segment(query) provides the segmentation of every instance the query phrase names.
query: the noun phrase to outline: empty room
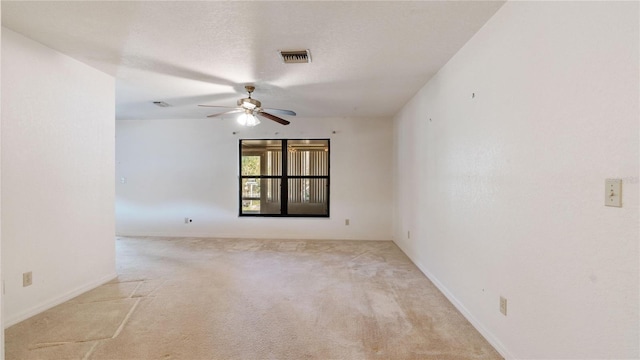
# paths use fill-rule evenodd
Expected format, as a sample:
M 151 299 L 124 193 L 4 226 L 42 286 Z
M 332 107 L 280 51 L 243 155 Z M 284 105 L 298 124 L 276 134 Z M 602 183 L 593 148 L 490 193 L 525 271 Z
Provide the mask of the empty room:
M 640 2 L 631 1 L 1 1 L 0 245 L 1 311 L 0 359 L 320 359 L 640 359 L 640 57 Z

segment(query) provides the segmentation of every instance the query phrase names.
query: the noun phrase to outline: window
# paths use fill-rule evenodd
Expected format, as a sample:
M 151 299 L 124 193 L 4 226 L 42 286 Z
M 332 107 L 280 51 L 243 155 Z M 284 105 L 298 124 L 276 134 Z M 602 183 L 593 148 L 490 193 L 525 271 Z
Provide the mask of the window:
M 312 139 L 308 140 L 292 139 L 250 140 L 240 140 L 239 209 L 239 216 L 272 216 L 329 217 L 329 139 Z

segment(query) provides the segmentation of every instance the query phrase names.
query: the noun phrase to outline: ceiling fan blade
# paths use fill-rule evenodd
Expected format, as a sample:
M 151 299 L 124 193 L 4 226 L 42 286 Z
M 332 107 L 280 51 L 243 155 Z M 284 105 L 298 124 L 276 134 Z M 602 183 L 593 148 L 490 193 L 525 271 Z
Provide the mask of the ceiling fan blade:
M 262 116 L 266 118 L 279 123 L 283 125 L 287 125 L 291 123 L 288 121 L 271 114 L 267 113 L 263 111 L 259 111 L 261 112 L 257 112 L 257 114 Z
M 204 107 L 211 107 L 224 108 L 228 108 L 235 109 L 238 107 L 236 106 L 223 106 L 207 105 L 199 105 L 197 106 Z
M 290 110 L 279 109 L 267 108 L 262 109 L 271 113 L 279 113 L 285 115 L 297 116 L 296 115 L 296 113 L 294 111 Z
M 232 110 L 220 113 L 208 115 L 206 116 L 210 118 L 212 117 L 216 117 L 228 114 L 236 113 L 245 111 L 241 109 L 234 109 L 236 110 Z

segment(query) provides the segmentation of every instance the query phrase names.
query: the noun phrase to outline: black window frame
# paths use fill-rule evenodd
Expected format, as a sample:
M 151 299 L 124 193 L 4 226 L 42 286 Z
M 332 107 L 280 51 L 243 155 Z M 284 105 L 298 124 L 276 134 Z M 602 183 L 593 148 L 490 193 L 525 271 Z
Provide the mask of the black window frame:
M 331 157 L 331 143 L 329 138 L 272 138 L 268 139 L 258 138 L 247 138 L 238 140 L 238 194 L 239 192 L 238 213 L 238 217 L 293 217 L 316 218 L 330 218 L 330 189 Z M 288 145 L 289 141 L 304 141 L 306 140 L 318 140 L 327 142 L 327 175 L 288 175 Z M 281 175 L 242 175 L 243 141 L 282 141 L 281 148 L 282 160 Z M 326 214 L 288 214 L 288 197 L 289 199 L 288 189 L 289 179 L 326 179 Z M 280 179 L 280 214 L 243 213 L 243 179 Z

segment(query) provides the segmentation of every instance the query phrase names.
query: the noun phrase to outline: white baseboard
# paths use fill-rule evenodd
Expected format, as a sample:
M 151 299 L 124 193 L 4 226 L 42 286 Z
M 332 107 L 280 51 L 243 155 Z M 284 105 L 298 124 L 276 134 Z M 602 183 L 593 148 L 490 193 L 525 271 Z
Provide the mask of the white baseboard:
M 116 237 L 149 238 L 201 238 L 224 239 L 264 240 L 302 240 L 351 241 L 391 241 L 393 240 L 385 239 L 371 238 L 371 239 L 359 237 L 350 238 L 344 237 L 323 237 L 325 238 L 310 237 L 292 236 L 288 235 L 284 236 L 265 235 L 229 234 L 223 234 L 193 233 L 186 234 L 182 233 L 171 233 L 149 232 L 142 233 L 132 232 L 125 232 L 123 233 L 116 233 Z
M 403 248 L 402 244 L 394 240 L 394 242 L 403 252 L 418 268 L 440 291 L 472 325 L 506 360 L 517 359 L 493 333 L 486 329 L 446 287 L 419 261 Z
M 14 315 L 7 316 L 4 314 L 4 318 L 3 325 L 5 329 L 49 309 L 73 298 L 108 282 L 116 278 L 118 274 L 112 273 L 89 283 L 76 288 L 72 290 L 38 305 Z

